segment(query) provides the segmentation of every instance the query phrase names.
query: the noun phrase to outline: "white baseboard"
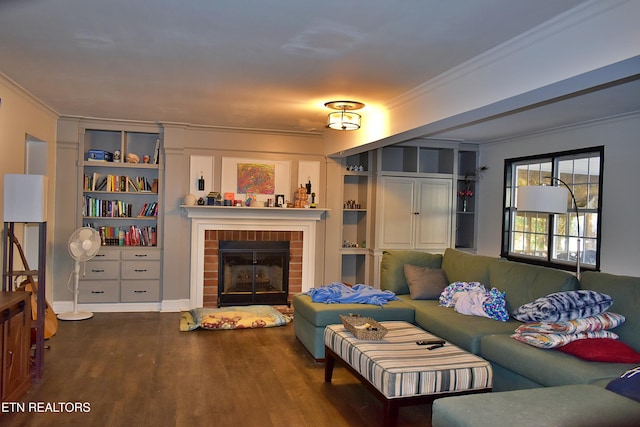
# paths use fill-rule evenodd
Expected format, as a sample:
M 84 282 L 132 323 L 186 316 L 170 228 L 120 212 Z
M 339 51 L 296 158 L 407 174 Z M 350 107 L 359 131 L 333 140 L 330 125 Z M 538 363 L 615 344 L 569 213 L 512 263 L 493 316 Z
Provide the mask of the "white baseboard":
M 144 303 L 104 303 L 78 304 L 78 311 L 101 312 L 144 312 L 149 311 L 172 312 L 177 312 L 189 309 L 190 299 L 184 299 L 180 300 L 163 300 L 162 302 Z M 73 312 L 73 301 L 55 301 L 53 304 L 54 313 Z

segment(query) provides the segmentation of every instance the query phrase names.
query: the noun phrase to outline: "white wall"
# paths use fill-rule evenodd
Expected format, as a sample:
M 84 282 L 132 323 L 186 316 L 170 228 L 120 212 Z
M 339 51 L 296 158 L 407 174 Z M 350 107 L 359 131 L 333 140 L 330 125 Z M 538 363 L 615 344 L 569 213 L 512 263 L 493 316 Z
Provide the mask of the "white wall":
M 500 256 L 501 242 L 504 159 L 597 146 L 604 146 L 603 192 L 601 262 L 601 270 L 610 273 L 636 276 L 640 276 L 640 263 L 638 247 L 640 240 L 640 228 L 637 223 L 640 210 L 640 194 L 638 174 L 638 164 L 640 157 L 640 145 L 637 140 L 640 133 L 640 113 L 636 114 L 605 120 L 516 139 L 480 146 L 480 164 L 489 166 L 489 170 L 483 175 L 478 194 L 479 209 L 478 254 Z

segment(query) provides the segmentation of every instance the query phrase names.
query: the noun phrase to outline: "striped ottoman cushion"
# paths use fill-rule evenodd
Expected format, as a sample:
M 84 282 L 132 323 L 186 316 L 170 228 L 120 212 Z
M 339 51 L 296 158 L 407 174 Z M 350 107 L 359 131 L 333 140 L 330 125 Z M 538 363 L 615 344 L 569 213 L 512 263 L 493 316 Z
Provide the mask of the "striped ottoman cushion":
M 382 323 L 389 331 L 381 341 L 370 341 L 358 340 L 340 324 L 326 326 L 324 337 L 325 345 L 336 353 L 343 361 L 351 366 L 388 398 L 395 398 L 492 388 L 492 370 L 489 362 L 447 342 L 444 347 L 428 350 L 428 346 L 417 345 L 416 341 L 423 340 L 439 338 L 406 322 L 390 321 Z

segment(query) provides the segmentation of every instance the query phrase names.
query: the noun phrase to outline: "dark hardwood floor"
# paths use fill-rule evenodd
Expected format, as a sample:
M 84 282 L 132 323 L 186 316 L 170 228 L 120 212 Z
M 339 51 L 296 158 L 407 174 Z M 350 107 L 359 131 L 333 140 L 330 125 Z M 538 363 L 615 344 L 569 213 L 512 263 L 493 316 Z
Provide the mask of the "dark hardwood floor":
M 375 426 L 381 424 L 382 406 L 359 381 L 338 364 L 331 385 L 323 382 L 323 364 L 314 361 L 294 335 L 292 324 L 282 327 L 252 330 L 179 332 L 179 313 L 96 313 L 92 319 L 75 322 L 59 322 L 59 332 L 46 343 L 51 347 L 45 354 L 45 369 L 43 379 L 35 383 L 19 403 L 24 405 L 24 411 L 16 407 L 12 413 L 5 405 L 0 415 L 0 426 L 187 426 L 192 427 L 209 425 L 222 426 Z M 430 426 L 430 405 L 400 408 L 398 426 Z M 81 409 L 68 412 L 77 406 Z

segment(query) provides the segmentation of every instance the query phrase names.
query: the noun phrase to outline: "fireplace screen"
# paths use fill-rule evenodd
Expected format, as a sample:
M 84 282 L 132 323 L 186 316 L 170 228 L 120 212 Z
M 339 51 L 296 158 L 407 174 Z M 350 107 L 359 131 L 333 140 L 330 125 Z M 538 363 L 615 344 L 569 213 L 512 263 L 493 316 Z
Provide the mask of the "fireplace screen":
M 218 306 L 259 304 L 282 305 L 287 304 L 288 289 L 289 246 L 289 241 L 219 241 L 219 267 Z

